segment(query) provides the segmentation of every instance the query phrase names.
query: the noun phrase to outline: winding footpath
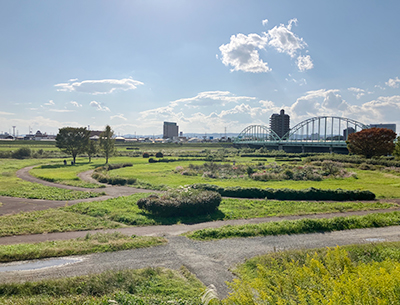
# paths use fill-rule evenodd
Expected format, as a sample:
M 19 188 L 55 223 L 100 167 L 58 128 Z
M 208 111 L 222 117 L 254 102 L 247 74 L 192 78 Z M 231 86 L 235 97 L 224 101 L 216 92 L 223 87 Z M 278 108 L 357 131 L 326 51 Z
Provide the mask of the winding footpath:
M 247 258 L 274 251 L 299 248 L 333 247 L 337 245 L 357 244 L 381 241 L 400 241 L 400 226 L 381 228 L 352 230 L 324 233 L 258 237 L 252 238 L 238 238 L 203 242 L 190 240 L 180 235 L 185 232 L 210 227 L 218 227 L 228 224 L 240 224 L 303 218 L 326 218 L 339 216 L 360 215 L 379 212 L 375 210 L 354 212 L 323 214 L 300 216 L 259 218 L 243 220 L 217 221 L 197 224 L 184 224 L 165 226 L 131 227 L 112 230 L 99 230 L 108 232 L 117 231 L 130 235 L 165 236 L 168 240 L 168 244 L 156 247 L 115 252 L 94 254 L 74 257 L 75 261 L 66 258 L 67 263 L 60 265 L 32 270 L 8 271 L 2 271 L 1 269 L 13 266 L 20 266 L 21 262 L 0 264 L 0 278 L 0 283 L 15 281 L 34 281 L 42 279 L 67 277 L 102 272 L 110 269 L 115 270 L 130 268 L 134 269 L 148 267 L 163 267 L 177 269 L 183 265 L 196 275 L 205 285 L 215 284 L 220 297 L 224 297 L 230 292 L 224 281 L 231 281 L 235 276 L 229 271 L 237 264 L 241 263 Z M 0 208 L 0 215 L 43 209 L 54 208 L 65 205 L 65 201 L 60 202 L 6 197 L 0 197 L 3 204 Z M 16 236 L 0 238 L 0 244 L 12 244 L 24 242 L 35 242 L 76 238 L 85 236 L 88 231 L 71 232 Z M 124 196 L 139 192 L 155 192 L 147 190 L 116 186 L 109 186 L 99 189 L 90 189 L 90 191 L 106 192 L 106 196 L 88 199 L 84 201 L 104 200 L 113 197 Z M 69 189 L 89 191 L 88 189 L 66 186 L 44 181 L 28 175 L 31 167 L 22 169 L 17 172 L 18 177 L 25 180 L 46 185 Z M 92 182 L 89 171 L 79 175 L 81 179 Z M 68 205 L 83 201 L 83 200 L 68 201 Z M 51 263 L 55 259 L 46 259 L 39 262 L 45 261 Z

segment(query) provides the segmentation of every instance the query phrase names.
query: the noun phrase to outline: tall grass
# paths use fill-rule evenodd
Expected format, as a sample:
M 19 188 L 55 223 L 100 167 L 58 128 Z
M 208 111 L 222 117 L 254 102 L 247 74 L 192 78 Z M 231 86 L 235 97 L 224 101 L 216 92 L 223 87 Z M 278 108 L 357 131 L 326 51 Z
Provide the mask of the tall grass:
M 186 268 L 182 267 L 179 271 L 160 268 L 148 268 L 137 270 L 132 270 L 110 271 L 100 274 L 92 274 L 92 275 L 35 282 L 4 284 L 0 284 L 0 304 L 7 304 L 101 304 L 173 304 L 200 304 L 200 295 L 204 288 L 201 282 L 194 277 Z

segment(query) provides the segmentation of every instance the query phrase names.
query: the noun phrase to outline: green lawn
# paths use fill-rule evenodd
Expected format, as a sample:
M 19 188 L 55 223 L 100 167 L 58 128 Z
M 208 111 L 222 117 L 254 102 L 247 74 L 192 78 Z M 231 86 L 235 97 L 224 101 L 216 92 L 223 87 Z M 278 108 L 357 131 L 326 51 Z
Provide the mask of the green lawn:
M 186 233 L 187 237 L 198 240 L 205 240 L 220 239 L 240 237 L 247 237 L 292 234 L 301 234 L 321 232 L 325 232 L 378 227 L 396 226 L 400 225 L 400 212 L 390 212 L 386 213 L 382 213 L 370 214 L 362 216 L 353 216 L 316 219 L 311 219 L 305 218 L 297 220 L 285 220 L 273 222 L 266 222 L 258 224 L 232 225 L 228 225 L 218 228 L 208 228 Z
M 30 234 L 38 234 L 56 232 L 80 231 L 98 229 L 117 228 L 123 226 L 122 224 L 100 218 L 91 217 L 89 216 L 65 211 L 58 209 L 49 209 L 47 210 L 0 216 L 0 236 L 6 236 Z
M 6 196 L 37 199 L 60 200 L 67 200 L 82 199 L 101 196 L 102 195 L 98 193 L 74 191 L 45 186 L 39 184 L 28 182 L 16 177 L 16 171 L 22 168 L 33 165 L 47 164 L 53 162 L 53 159 L 28 159 L 24 160 L 6 159 L 0 159 L 0 196 Z
M 109 252 L 132 249 L 147 247 L 165 244 L 167 240 L 160 237 L 153 237 L 143 236 L 139 237 L 135 236 L 130 237 L 117 232 L 113 233 L 105 233 L 87 234 L 85 238 L 80 238 L 68 240 L 50 241 L 35 243 L 26 243 L 10 245 L 0 245 L 0 262 L 6 262 L 56 257 L 86 254 L 104 252 Z

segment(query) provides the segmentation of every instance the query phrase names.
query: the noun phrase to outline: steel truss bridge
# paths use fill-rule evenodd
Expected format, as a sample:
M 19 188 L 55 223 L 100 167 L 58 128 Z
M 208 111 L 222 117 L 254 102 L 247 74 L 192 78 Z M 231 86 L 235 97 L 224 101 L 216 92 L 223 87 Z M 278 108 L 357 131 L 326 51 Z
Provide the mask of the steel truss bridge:
M 234 140 L 234 144 L 252 146 L 264 146 L 273 149 L 284 150 L 290 152 L 307 152 L 312 151 L 343 152 L 347 152 L 347 146 L 346 141 L 350 133 L 369 128 L 369 126 L 349 118 L 330 116 L 321 116 L 307 119 L 294 126 L 286 134 L 281 137 L 267 126 L 261 125 L 251 125 L 245 128 Z

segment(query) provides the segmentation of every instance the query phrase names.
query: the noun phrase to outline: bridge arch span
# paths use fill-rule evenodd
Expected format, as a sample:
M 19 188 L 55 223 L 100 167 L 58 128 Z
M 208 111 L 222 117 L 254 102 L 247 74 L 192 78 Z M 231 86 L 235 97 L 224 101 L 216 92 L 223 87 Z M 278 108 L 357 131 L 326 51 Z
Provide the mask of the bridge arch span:
M 296 141 L 300 140 L 317 141 L 346 141 L 349 134 L 365 129 L 369 129 L 369 126 L 358 121 L 352 119 L 336 116 L 321 116 L 317 117 L 313 117 L 305 120 L 299 123 L 289 130 L 281 139 L 285 141 Z
M 266 142 L 271 143 L 275 142 L 277 143 L 281 142 L 281 138 L 272 130 L 267 126 L 261 125 L 252 125 L 248 126 L 244 129 L 242 131 L 239 135 L 235 140 L 234 142 L 239 143 L 261 143 Z

